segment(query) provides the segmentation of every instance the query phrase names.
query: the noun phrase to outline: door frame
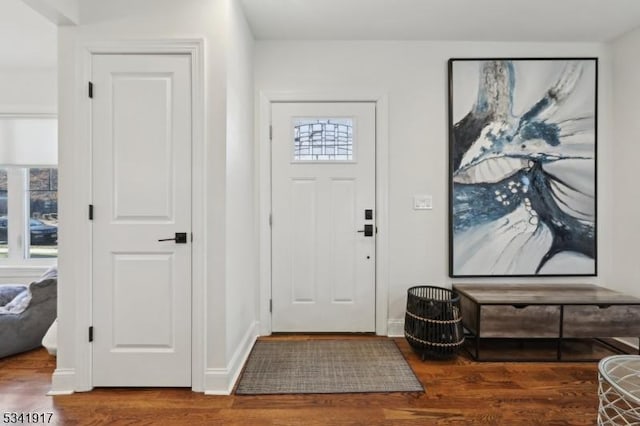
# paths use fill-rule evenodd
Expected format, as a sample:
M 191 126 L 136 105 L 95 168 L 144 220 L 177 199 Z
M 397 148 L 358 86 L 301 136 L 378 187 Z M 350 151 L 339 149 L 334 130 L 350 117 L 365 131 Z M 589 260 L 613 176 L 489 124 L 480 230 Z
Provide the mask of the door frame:
M 91 204 L 93 198 L 92 177 L 92 137 L 91 128 L 92 106 L 87 94 L 87 84 L 91 80 L 93 55 L 102 54 L 148 54 L 163 55 L 180 54 L 189 56 L 191 65 L 192 111 L 191 123 L 192 131 L 192 173 L 191 177 L 192 203 L 192 232 L 195 237 L 191 243 L 192 257 L 191 261 L 192 275 L 192 325 L 191 329 L 192 391 L 204 391 L 206 332 L 205 311 L 206 255 L 205 239 L 206 195 L 207 185 L 205 177 L 206 166 L 204 80 L 204 39 L 169 39 L 165 40 L 132 40 L 92 42 L 77 47 L 76 75 L 80 76 L 81 87 L 76 87 L 76 116 L 74 130 L 75 150 L 72 161 L 77 183 L 74 189 L 74 199 L 86 201 L 86 205 Z M 80 223 L 74 236 L 65 242 L 78 248 L 75 252 L 74 281 L 88 284 L 75 286 L 75 298 L 79 302 L 76 306 L 75 330 L 76 342 L 83 342 L 75 346 L 76 370 L 75 390 L 87 391 L 93 388 L 92 371 L 92 357 L 93 349 L 87 338 L 87 327 L 91 325 L 93 316 L 92 307 L 92 223 L 87 221 L 86 210 L 79 208 L 80 213 L 73 215 Z
M 376 107 L 376 134 L 375 149 L 376 153 L 375 166 L 376 225 L 378 229 L 376 237 L 375 298 L 375 331 L 377 335 L 388 335 L 388 290 L 389 286 L 388 253 L 389 235 L 388 214 L 389 150 L 388 127 L 388 94 L 374 91 L 347 93 L 343 91 L 297 92 L 259 91 L 256 143 L 259 171 L 257 175 L 259 196 L 259 216 L 258 220 L 259 236 L 260 266 L 259 275 L 260 281 L 259 314 L 261 335 L 268 335 L 272 334 L 271 309 L 272 269 L 272 248 L 270 218 L 271 210 L 271 145 L 270 141 L 271 107 L 273 103 L 372 102 Z

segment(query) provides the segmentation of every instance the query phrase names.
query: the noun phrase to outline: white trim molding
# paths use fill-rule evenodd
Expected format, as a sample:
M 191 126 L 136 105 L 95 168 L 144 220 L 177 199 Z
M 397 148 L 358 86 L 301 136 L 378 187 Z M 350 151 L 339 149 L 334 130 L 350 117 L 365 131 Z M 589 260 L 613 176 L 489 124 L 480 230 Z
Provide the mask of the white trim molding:
M 69 395 L 74 393 L 76 374 L 75 369 L 67 368 L 59 368 L 54 371 L 52 378 L 52 385 L 51 389 L 47 394 L 48 396 L 65 395 Z
M 379 335 L 387 335 L 387 330 L 389 279 L 389 220 L 388 216 L 389 182 L 389 125 L 388 95 L 375 90 L 352 92 L 339 91 L 305 92 L 282 92 L 260 91 L 258 95 L 257 113 L 256 150 L 258 154 L 259 180 L 259 207 L 260 293 L 259 306 L 260 334 L 271 335 L 272 329 L 270 308 L 271 290 L 271 231 L 269 223 L 269 216 L 271 212 L 271 149 L 269 141 L 271 118 L 271 104 L 279 102 L 372 102 L 376 104 L 376 223 L 378 230 L 376 238 L 376 305 L 375 332 Z
M 57 118 L 57 109 L 56 105 L 45 106 L 35 105 L 6 105 L 0 104 L 0 117 L 5 118 Z
M 0 119 L 57 119 L 57 113 L 53 112 L 0 112 Z
M 204 56 L 205 44 L 204 39 L 170 39 L 162 40 L 79 41 L 72 52 L 76 75 L 66 78 L 62 76 L 63 85 L 73 88 L 74 103 L 59 111 L 60 132 L 64 137 L 59 146 L 62 191 L 66 194 L 63 199 L 64 214 L 63 221 L 59 261 L 61 279 L 58 290 L 59 336 L 58 367 L 53 376 L 53 392 L 60 394 L 92 390 L 92 348 L 87 339 L 87 328 L 92 324 L 92 267 L 91 263 L 92 243 L 91 223 L 87 219 L 85 206 L 92 204 L 92 166 L 87 159 L 91 159 L 91 102 L 87 96 L 86 87 L 92 76 L 92 56 L 98 54 L 180 54 L 189 55 L 191 59 L 192 103 L 192 231 L 194 235 L 192 249 L 192 390 L 201 392 L 204 388 L 206 335 L 206 284 L 207 280 L 205 231 L 206 223 L 206 144 Z M 73 371 L 74 380 L 67 379 Z
M 225 368 L 208 368 L 205 373 L 205 387 L 204 391 L 205 395 L 230 395 L 232 392 L 244 365 L 257 339 L 259 326 L 257 322 L 253 322 L 243 337 L 240 344 Z
M 55 265 L 55 260 L 44 264 L 38 264 L 16 265 L 0 265 L 0 277 L 6 277 L 4 276 L 15 277 L 28 278 L 33 276 L 37 277 L 43 274 L 50 267 Z
M 404 335 L 404 319 L 389 319 L 387 329 L 388 327 L 388 337 L 403 337 Z

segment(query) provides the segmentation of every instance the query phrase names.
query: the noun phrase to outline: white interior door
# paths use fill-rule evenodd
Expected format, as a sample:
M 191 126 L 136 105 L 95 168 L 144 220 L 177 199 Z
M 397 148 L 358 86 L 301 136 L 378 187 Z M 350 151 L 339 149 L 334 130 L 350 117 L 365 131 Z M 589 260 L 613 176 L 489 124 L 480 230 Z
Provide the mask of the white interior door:
M 94 220 L 93 225 L 93 386 L 191 386 L 191 83 L 190 58 L 185 55 L 128 55 L 94 55 L 92 61 L 93 98 L 92 103 L 92 160 Z M 174 237 L 178 233 L 186 233 L 186 241 L 158 241 Z
M 375 103 L 273 103 L 272 111 L 272 331 L 277 332 L 374 332 L 375 326 Z

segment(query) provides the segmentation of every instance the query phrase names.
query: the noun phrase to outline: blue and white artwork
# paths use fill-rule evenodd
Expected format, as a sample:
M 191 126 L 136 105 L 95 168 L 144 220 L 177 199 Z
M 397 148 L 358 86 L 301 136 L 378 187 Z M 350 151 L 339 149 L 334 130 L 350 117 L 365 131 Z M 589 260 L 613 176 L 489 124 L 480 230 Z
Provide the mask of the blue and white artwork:
M 450 139 L 450 273 L 452 277 L 489 276 L 596 275 L 596 141 L 597 58 L 579 59 L 450 59 L 449 64 Z

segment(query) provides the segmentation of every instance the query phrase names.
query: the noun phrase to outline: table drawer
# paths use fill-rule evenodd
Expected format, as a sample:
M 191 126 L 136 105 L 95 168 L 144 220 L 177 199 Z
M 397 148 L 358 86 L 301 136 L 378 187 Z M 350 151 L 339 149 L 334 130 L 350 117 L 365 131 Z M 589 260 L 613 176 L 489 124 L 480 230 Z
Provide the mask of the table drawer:
M 503 338 L 555 338 L 559 337 L 560 315 L 560 305 L 526 305 L 522 306 L 518 305 L 482 305 L 480 315 L 480 337 Z
M 603 306 L 591 305 L 569 305 L 564 307 L 563 324 L 563 337 L 640 337 L 640 305 L 608 305 Z

